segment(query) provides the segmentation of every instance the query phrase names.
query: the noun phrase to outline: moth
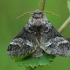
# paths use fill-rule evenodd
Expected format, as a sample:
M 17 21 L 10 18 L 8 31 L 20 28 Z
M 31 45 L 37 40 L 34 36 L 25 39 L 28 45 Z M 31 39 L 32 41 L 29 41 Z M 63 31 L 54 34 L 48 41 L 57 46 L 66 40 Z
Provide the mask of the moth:
M 33 57 L 39 57 L 43 55 L 43 52 L 47 52 L 46 53 L 58 56 L 65 56 L 63 57 L 68 56 L 70 56 L 70 45 L 68 41 L 55 29 L 51 23 L 46 17 L 45 13 L 41 12 L 43 11 L 37 10 L 35 12 L 31 14 L 31 16 L 29 20 L 25 25 L 21 31 L 19 33 L 10 43 L 7 50 L 8 55 L 15 57 L 18 57 L 29 54 L 32 54 Z

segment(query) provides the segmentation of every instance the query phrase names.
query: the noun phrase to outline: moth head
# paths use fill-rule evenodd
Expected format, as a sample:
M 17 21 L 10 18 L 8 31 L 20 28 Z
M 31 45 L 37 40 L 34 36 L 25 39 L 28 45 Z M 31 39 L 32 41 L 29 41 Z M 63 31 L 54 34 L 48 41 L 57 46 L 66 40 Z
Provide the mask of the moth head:
M 44 13 L 39 10 L 36 10 L 35 12 L 31 14 L 31 17 L 35 19 L 41 18 L 40 19 L 44 16 Z
M 39 26 L 44 25 L 46 20 L 47 20 L 46 15 L 45 17 L 45 13 L 41 12 L 43 11 L 37 10 L 33 13 L 31 13 L 31 18 L 30 16 L 29 23 L 30 25 Z

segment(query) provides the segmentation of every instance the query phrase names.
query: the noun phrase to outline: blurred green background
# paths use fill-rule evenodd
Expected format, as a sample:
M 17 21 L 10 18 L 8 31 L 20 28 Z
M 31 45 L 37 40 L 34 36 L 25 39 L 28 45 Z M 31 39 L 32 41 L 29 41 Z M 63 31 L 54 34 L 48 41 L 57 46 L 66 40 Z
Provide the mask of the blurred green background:
M 15 62 L 7 55 L 7 48 L 9 44 L 10 41 L 17 35 L 24 25 L 29 19 L 30 15 L 29 14 L 25 16 L 22 18 L 20 18 L 16 20 L 16 17 L 24 13 L 29 11 L 33 11 L 37 9 L 38 9 L 39 1 L 41 0 L 0 0 L 0 70 L 26 70 L 26 68 L 21 67 L 17 66 Z M 59 17 L 58 17 L 48 14 L 48 13 L 46 14 L 48 19 L 52 22 L 53 26 L 57 29 L 60 27 L 69 16 L 69 12 L 67 6 L 67 0 L 46 0 L 45 10 L 47 10 L 57 14 L 61 16 Z M 52 63 L 50 65 L 42 67 L 40 67 L 36 70 L 70 70 L 70 57 L 65 58 L 61 57 L 56 57 Z M 64 37 L 70 37 L 70 32 L 69 34 L 70 30 L 70 24 L 64 31 L 62 34 Z

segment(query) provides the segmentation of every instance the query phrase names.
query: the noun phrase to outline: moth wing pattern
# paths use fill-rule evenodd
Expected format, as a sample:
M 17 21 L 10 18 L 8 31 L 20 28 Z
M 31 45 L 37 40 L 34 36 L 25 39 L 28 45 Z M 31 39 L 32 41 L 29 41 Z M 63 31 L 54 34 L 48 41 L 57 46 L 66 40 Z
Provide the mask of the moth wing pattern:
M 45 27 L 43 28 L 46 29 L 48 23 L 49 25 L 50 23 L 51 28 L 48 28 L 48 31 L 44 30 L 46 31 L 42 33 L 42 37 L 43 45 L 42 43 L 43 47 L 41 47 L 43 50 L 49 54 L 51 54 L 59 56 L 70 56 L 70 45 L 68 41 L 54 28 L 52 24 L 48 21 Z
M 13 40 L 14 41 L 11 41 L 9 46 L 8 47 L 7 51 L 8 55 L 16 57 L 22 56 L 28 54 L 29 54 L 35 51 L 35 49 L 33 45 L 34 39 L 34 35 L 32 33 L 28 32 L 27 28 L 29 28 L 27 26 L 28 24 L 28 22 L 25 26 Z

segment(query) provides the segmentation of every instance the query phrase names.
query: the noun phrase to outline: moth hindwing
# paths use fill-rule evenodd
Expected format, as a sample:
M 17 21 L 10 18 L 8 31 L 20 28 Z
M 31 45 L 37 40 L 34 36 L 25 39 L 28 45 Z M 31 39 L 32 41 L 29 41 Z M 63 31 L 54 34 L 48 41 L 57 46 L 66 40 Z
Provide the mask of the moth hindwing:
M 48 20 L 45 15 L 44 13 L 39 10 L 36 10 L 35 12 L 31 14 L 31 16 L 29 20 L 21 31 L 13 40 L 14 41 L 11 41 L 9 46 L 8 47 L 7 51 L 10 56 L 18 57 L 21 56 L 28 54 L 31 54 L 35 57 L 39 57 L 43 55 L 43 52 L 47 52 L 45 53 L 61 56 L 70 56 L 70 45 L 68 41 L 62 36 L 60 34 L 52 25 Z

